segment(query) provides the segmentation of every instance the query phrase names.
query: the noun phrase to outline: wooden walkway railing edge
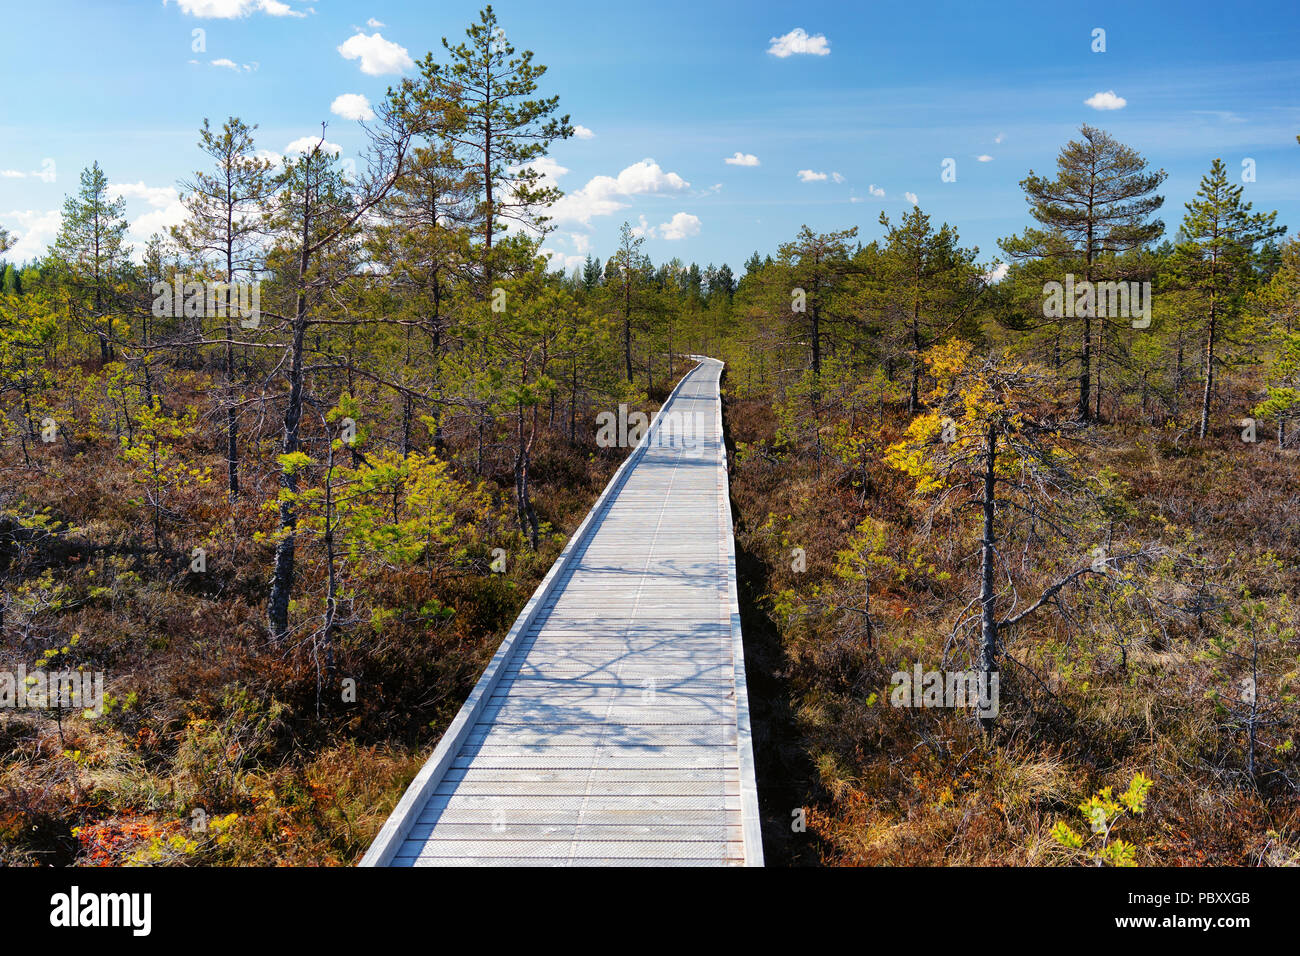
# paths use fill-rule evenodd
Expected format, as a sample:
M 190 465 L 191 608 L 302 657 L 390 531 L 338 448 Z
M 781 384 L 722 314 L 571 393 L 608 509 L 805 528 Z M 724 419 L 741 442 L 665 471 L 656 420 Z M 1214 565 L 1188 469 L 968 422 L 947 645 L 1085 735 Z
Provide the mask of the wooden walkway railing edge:
M 761 835 L 761 824 L 757 797 L 756 768 L 752 742 L 752 730 L 748 699 L 748 688 L 738 595 L 734 528 L 731 514 L 728 463 L 722 411 L 721 380 L 719 376 L 716 421 L 719 440 L 719 465 L 721 472 L 723 494 L 720 501 L 727 545 L 727 590 L 729 605 L 735 681 L 739 760 L 742 831 L 746 866 L 764 866 Z M 702 356 L 688 356 L 701 362 Z

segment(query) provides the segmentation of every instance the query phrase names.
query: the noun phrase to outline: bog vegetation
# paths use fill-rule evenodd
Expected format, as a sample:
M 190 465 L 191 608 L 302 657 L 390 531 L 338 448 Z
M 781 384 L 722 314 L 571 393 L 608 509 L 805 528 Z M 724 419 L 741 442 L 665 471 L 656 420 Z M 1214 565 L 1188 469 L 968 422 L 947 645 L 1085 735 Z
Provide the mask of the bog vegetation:
M 0 266 L 0 655 L 10 702 L 37 670 L 103 675 L 102 713 L 53 699 L 0 709 L 0 863 L 347 864 L 357 860 L 625 451 L 596 443 L 596 417 L 621 405 L 651 412 L 699 352 L 726 360 L 726 411 L 765 843 L 773 864 L 1289 864 L 1300 858 L 1296 623 L 1300 377 L 1300 243 L 1251 205 L 1212 155 L 1198 193 L 1166 203 L 1163 174 L 1137 149 L 1085 125 L 1049 170 L 1026 174 L 1027 228 L 982 254 L 917 208 L 874 229 L 800 233 L 742 267 L 651 262 L 630 226 L 613 254 L 564 275 L 537 255 L 556 192 L 536 162 L 574 130 L 545 85 L 545 68 L 503 40 L 491 8 L 378 107 L 363 168 L 352 173 L 322 142 L 276 166 L 259 157 L 255 125 L 235 116 L 199 128 L 206 165 L 182 183 L 188 221 L 133 251 L 108 172 L 92 161 L 65 206 L 61 236 L 43 260 Z M 999 675 L 999 713 L 890 706 L 891 676 L 916 666 Z

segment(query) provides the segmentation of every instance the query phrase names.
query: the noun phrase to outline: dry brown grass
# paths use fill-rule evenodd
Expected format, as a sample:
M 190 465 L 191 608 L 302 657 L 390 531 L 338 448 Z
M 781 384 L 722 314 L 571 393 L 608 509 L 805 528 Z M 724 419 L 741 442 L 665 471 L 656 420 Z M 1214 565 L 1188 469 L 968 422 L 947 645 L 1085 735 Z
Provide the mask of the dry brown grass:
M 780 635 L 779 669 L 795 721 L 767 745 L 805 752 L 813 769 L 800 786 L 823 863 L 856 865 L 1060 865 L 1071 859 L 1049 835 L 1057 820 L 1078 825 L 1078 803 L 1105 785 L 1122 790 L 1139 770 L 1155 780 L 1148 813 L 1122 821 L 1121 836 L 1139 847 L 1139 863 L 1175 865 L 1244 865 L 1295 862 L 1299 813 L 1295 751 L 1266 756 L 1275 774 L 1257 788 L 1243 777 L 1240 733 L 1231 731 L 1205 695 L 1215 680 L 1203 653 L 1220 624 L 1210 612 L 1198 624 L 1174 624 L 1160 646 L 1134 641 L 1124 668 L 1113 646 L 1046 614 L 1017 633 L 1008 653 L 1046 681 L 1041 685 L 1018 668 L 1003 671 L 1003 710 L 996 733 L 986 740 L 963 714 L 888 707 L 888 676 L 898 662 L 938 661 L 962 598 L 963 567 L 934 539 L 924 544 L 950 582 L 878 580 L 872 598 L 878 628 L 874 646 L 851 634 L 845 616 L 821 614 L 818 607 L 847 598 L 829 571 L 857 522 L 868 515 L 889 524 L 892 556 L 903 555 L 916 530 L 907 487 L 881 465 L 870 472 L 871 493 L 864 503 L 825 466 L 819 481 L 808 449 L 778 448 L 769 404 L 748 398 L 728 404 L 730 434 L 743 453 L 731 479 L 743 549 L 762 558 L 751 574 L 752 612 Z M 1129 484 L 1136 520 L 1132 533 L 1192 551 L 1226 595 L 1246 584 L 1254 595 L 1275 599 L 1280 618 L 1294 624 L 1287 601 L 1300 583 L 1300 527 L 1293 519 L 1300 462 L 1294 452 L 1242 447 L 1228 433 L 1201 444 L 1183 437 L 1176 448 L 1161 431 L 1129 429 L 1118 448 L 1104 440 L 1088 454 L 1090 471 L 1108 464 Z M 792 574 L 787 556 L 792 543 L 808 547 L 808 573 Z M 897 434 L 905 418 L 895 411 L 883 431 Z M 769 810 L 768 832 L 786 823 Z

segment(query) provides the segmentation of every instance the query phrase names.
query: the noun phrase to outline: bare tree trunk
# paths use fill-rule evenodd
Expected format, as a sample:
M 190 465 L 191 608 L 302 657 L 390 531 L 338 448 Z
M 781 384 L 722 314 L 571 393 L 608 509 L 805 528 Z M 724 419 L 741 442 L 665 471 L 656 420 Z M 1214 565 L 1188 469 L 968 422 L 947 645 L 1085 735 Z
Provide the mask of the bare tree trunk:
M 480 477 L 483 473 L 484 457 L 485 422 L 486 414 L 485 409 L 481 407 L 479 409 L 477 431 L 477 445 L 475 469 L 475 474 Z
M 919 408 L 919 389 L 921 354 L 921 341 L 919 325 L 920 299 L 919 282 L 921 277 L 917 274 L 914 278 L 913 301 L 913 309 L 910 329 L 913 347 L 911 384 L 909 398 L 909 414 L 915 414 Z
M 1214 351 L 1216 336 L 1216 305 L 1213 291 L 1211 294 L 1210 311 L 1205 350 L 1205 378 L 1200 421 L 1199 436 L 1202 440 L 1207 436 L 1209 428 L 1209 420 L 1214 384 Z
M 310 199 L 305 199 L 298 281 L 290 373 L 290 391 L 285 410 L 282 440 L 282 454 L 295 454 L 299 450 L 304 377 L 304 341 L 308 318 L 308 306 L 305 286 L 310 259 Z M 273 641 L 279 642 L 287 636 L 289 603 L 294 578 L 296 535 L 296 512 L 291 501 L 280 501 L 279 514 L 281 537 L 276 549 L 271 591 L 268 603 L 268 624 Z M 296 470 L 286 467 L 281 473 L 281 486 L 293 495 L 297 489 Z
M 913 350 L 911 382 L 909 400 L 909 414 L 915 414 L 919 408 L 919 389 L 921 354 L 921 346 L 918 329 L 914 319 L 912 331 Z
M 811 311 L 811 333 L 812 362 L 815 380 L 819 381 L 821 369 L 820 317 L 819 308 L 815 301 Z
M 631 280 L 629 271 L 630 265 L 624 262 L 624 275 L 624 346 L 626 369 L 626 379 L 630 384 L 633 380 L 633 374 L 631 350 L 630 305 L 630 296 Z
M 996 463 L 997 429 L 994 422 L 988 426 L 983 501 L 983 526 L 981 546 L 981 650 L 980 667 L 987 686 L 991 686 L 992 676 L 997 670 L 998 644 L 998 624 L 995 611 L 995 541 Z M 986 731 L 992 730 L 993 718 L 981 716 L 981 723 Z
M 1090 372 L 1091 348 L 1091 321 L 1089 316 L 1083 316 L 1083 329 L 1082 348 L 1080 362 L 1078 414 L 1082 420 L 1086 421 L 1091 419 L 1091 376 Z
M 1183 388 L 1185 372 L 1185 359 L 1183 338 L 1180 330 L 1177 349 L 1173 401 L 1173 413 L 1176 423 L 1181 415 L 1181 395 Z
M 224 383 L 226 387 L 226 412 L 228 487 L 229 500 L 234 503 L 239 497 L 238 441 L 234 378 L 233 325 L 228 319 L 225 326 L 224 371 Z M 234 254 L 232 232 L 234 228 L 230 211 L 228 186 L 227 195 L 228 199 L 226 223 L 226 278 L 228 299 L 233 290 L 234 275 Z
M 571 376 L 571 392 L 568 441 L 572 446 L 576 441 L 576 404 L 578 389 L 578 368 L 576 354 L 572 359 Z
M 1078 412 L 1082 421 L 1091 421 L 1092 341 L 1092 323 L 1090 314 L 1084 314 L 1083 321 L 1082 348 L 1080 357 L 1079 404 Z M 1085 280 L 1091 284 L 1093 277 L 1092 270 L 1094 251 L 1094 234 L 1093 207 L 1090 200 L 1086 212 L 1088 222 L 1085 251 Z
M 326 613 L 321 632 L 321 642 L 325 655 L 324 675 L 332 679 L 335 667 L 334 648 L 334 634 L 337 627 L 337 584 L 335 563 L 332 486 L 332 480 L 334 467 L 333 446 L 332 441 L 329 446 L 327 474 L 325 483 L 324 536 L 327 570 Z M 317 662 L 317 714 L 319 718 L 322 687 L 321 667 Z
M 224 356 L 224 375 L 227 392 L 226 424 L 227 440 L 228 488 L 229 498 L 232 502 L 238 499 L 239 493 L 238 440 L 234 385 L 234 365 L 232 337 L 233 330 L 229 321 L 226 326 L 226 342 Z
M 412 401 L 409 393 L 403 396 L 402 432 L 401 453 L 404 458 L 410 455 L 411 449 L 411 433 Z
M 1095 420 L 1104 422 L 1102 406 L 1102 367 L 1104 355 L 1104 341 L 1106 326 L 1105 318 L 1099 315 L 1094 352 L 1094 364 L 1093 377 L 1096 383 L 1095 392 L 1095 400 L 1093 404 L 1093 412 Z
M 537 551 L 539 533 L 538 522 L 531 500 L 529 488 L 529 472 L 531 449 L 536 430 L 536 405 L 532 410 L 532 428 L 525 435 L 524 408 L 521 403 L 517 408 L 517 450 L 514 470 L 517 511 L 521 529 L 527 538 L 533 551 Z

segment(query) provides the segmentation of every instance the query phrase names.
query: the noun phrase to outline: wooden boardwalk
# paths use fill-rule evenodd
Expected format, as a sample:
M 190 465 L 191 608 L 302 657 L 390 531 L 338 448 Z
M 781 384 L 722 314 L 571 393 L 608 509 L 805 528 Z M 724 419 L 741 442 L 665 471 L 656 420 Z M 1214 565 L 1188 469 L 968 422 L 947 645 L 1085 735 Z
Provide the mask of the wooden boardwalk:
M 466 703 L 362 859 L 362 866 L 553 865 L 762 865 L 762 853 L 739 616 L 719 386 L 722 363 L 702 356 L 672 394 L 639 446 L 629 455 L 516 621 Z

